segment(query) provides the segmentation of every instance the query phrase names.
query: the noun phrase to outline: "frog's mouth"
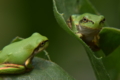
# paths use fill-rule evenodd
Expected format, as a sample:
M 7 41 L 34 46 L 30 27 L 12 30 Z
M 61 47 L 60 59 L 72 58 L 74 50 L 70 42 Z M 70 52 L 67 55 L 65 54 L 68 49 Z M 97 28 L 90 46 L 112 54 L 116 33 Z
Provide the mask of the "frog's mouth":
M 31 55 L 32 56 L 28 56 L 30 57 L 25 61 L 25 66 L 29 65 L 29 64 L 33 58 L 35 54 L 39 53 L 40 52 L 47 47 L 49 43 L 48 44 L 48 40 L 44 41 L 41 43 L 36 47 Z

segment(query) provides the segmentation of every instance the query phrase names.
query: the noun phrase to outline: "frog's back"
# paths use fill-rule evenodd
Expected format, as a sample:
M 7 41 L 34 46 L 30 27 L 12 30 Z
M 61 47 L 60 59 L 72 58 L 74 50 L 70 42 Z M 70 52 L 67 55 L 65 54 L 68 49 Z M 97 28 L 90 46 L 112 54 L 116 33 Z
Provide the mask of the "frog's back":
M 38 33 L 35 33 L 33 34 L 29 37 L 20 41 L 12 43 L 3 48 L 1 52 L 0 53 L 0 63 L 12 63 L 17 64 L 15 63 L 20 64 L 24 64 L 25 61 L 31 56 L 34 51 L 39 45 L 41 43 L 44 41 L 48 40 L 47 37 L 43 36 L 42 35 Z
M 12 43 L 9 45 L 3 48 L 3 49 L 0 54 L 0 63 L 4 63 L 2 62 L 7 63 L 13 63 L 17 62 L 17 64 L 23 64 L 23 63 L 26 59 L 26 58 L 27 56 L 28 58 L 31 53 L 32 55 L 32 53 L 34 50 L 33 51 L 34 47 L 33 49 L 34 45 L 33 47 L 28 41 L 27 43 L 25 38 L 24 40 L 17 42 Z M 25 56 L 26 56 L 26 57 L 23 57 Z

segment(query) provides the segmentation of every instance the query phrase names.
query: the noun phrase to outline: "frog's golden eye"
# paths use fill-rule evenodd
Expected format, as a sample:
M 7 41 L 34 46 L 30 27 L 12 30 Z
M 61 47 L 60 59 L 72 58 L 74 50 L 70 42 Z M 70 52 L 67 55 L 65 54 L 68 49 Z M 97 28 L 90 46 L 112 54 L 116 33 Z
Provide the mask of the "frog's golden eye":
M 82 18 L 84 19 L 80 20 L 80 23 L 84 22 L 83 23 L 91 22 L 93 24 L 95 23 L 93 21 L 88 19 L 84 17 Z
M 85 23 L 89 21 L 87 18 L 83 17 L 83 19 L 79 21 L 81 22 L 85 22 Z
M 104 17 L 104 19 L 100 21 L 100 23 L 104 23 L 105 19 Z

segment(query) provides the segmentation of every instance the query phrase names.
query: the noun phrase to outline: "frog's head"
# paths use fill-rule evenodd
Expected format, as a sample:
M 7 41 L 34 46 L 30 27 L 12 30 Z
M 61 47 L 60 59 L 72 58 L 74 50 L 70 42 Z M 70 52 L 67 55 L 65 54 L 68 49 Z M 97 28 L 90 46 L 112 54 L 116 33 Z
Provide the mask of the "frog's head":
M 31 45 L 31 47 L 32 45 L 34 49 L 34 53 L 37 53 L 45 49 L 48 45 L 48 38 L 36 32 L 37 33 L 32 34 L 32 36 L 30 38 L 29 42 Z
M 35 34 L 31 34 L 33 35 L 28 38 L 27 38 L 26 42 L 28 39 L 28 42 L 29 46 L 30 44 L 29 49 L 31 45 L 31 49 L 33 50 L 32 53 L 28 54 L 29 56 L 30 57 L 26 60 L 25 64 L 26 66 L 30 63 L 32 58 L 33 58 L 35 54 L 45 49 L 48 45 L 48 38 L 44 36 L 42 36 L 42 35 L 38 33 L 33 33 Z
M 100 15 L 96 15 L 88 13 L 84 13 L 86 14 L 81 14 L 83 15 L 79 16 L 79 22 L 80 26 L 82 26 L 93 29 L 99 29 L 103 27 L 104 26 L 104 22 L 105 20 L 104 16 Z

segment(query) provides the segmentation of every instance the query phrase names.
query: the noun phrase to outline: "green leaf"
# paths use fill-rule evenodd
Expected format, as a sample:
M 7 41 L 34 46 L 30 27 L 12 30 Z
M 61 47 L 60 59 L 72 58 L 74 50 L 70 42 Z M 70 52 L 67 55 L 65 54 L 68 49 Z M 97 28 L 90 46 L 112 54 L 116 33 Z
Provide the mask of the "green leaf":
M 111 78 L 111 80 L 119 80 L 120 78 L 119 76 L 120 72 L 120 40 L 119 42 L 120 38 L 120 30 L 115 28 L 105 27 L 107 28 L 103 28 L 103 29 L 100 33 L 100 38 L 101 36 L 100 42 L 100 46 L 103 51 L 107 56 L 102 59 L 105 67 Z
M 120 46 L 117 46 L 119 47 L 115 49 L 111 54 L 104 58 L 103 57 L 103 62 L 105 66 L 105 67 L 109 74 L 111 78 L 111 80 L 119 80 L 120 78 L 119 76 L 120 72 Z
M 69 0 L 69 2 L 66 0 L 53 0 L 54 12 L 55 17 L 60 26 L 67 32 L 71 35 L 79 40 L 79 41 L 84 47 L 85 48 L 91 63 L 95 73 L 97 80 L 110 80 L 110 77 L 107 71 L 106 70 L 104 64 L 103 66 L 102 58 L 98 58 L 94 55 L 95 53 L 90 49 L 88 45 L 87 45 L 79 38 L 69 29 L 66 23 L 66 21 L 70 15 L 74 14 L 78 13 L 77 14 L 86 12 L 89 13 L 97 13 L 97 12 L 94 8 L 90 3 L 88 0 L 80 0 L 80 3 L 79 0 Z
M 35 57 L 35 59 L 34 57 L 32 64 L 33 62 L 34 69 L 30 72 L 19 75 L 0 75 L 0 80 L 76 80 L 74 79 L 70 76 L 60 67 L 56 64 L 50 61 Z
M 106 27 L 102 29 L 100 33 L 100 47 L 106 55 L 110 54 L 111 53 L 120 45 L 120 40 L 119 42 L 120 38 L 120 30 L 115 28 Z

